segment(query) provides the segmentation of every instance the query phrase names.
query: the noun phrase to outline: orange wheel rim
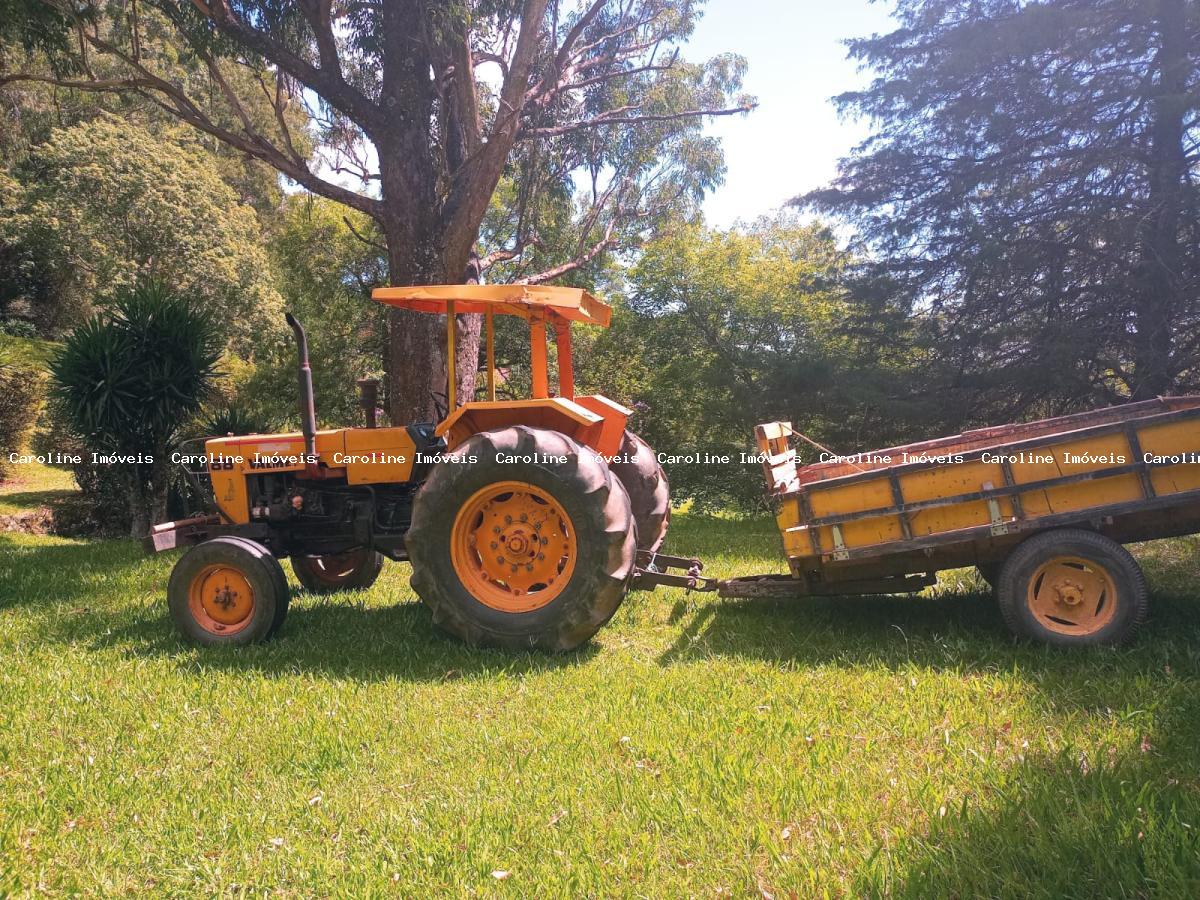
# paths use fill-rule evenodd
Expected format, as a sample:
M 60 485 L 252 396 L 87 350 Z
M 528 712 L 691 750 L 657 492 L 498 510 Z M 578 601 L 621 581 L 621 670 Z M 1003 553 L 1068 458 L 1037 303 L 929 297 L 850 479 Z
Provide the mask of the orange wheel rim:
M 363 549 L 344 552 L 340 554 L 312 557 L 307 557 L 308 568 L 317 580 L 330 585 L 339 585 L 353 577 L 366 563 L 368 551 Z
M 1104 567 L 1092 561 L 1075 557 L 1055 557 L 1041 565 L 1034 573 L 1027 586 L 1027 605 L 1041 626 L 1059 634 L 1079 636 L 1092 635 L 1107 626 L 1117 614 L 1118 596 L 1114 580 Z
M 246 628 L 252 619 L 255 603 L 254 589 L 241 571 L 228 565 L 215 564 L 206 567 L 194 576 L 189 586 L 189 609 L 196 622 L 211 633 L 221 635 L 233 635 Z
M 462 583 L 475 598 L 488 607 L 510 613 L 529 612 L 546 606 L 562 592 L 572 576 L 577 554 L 577 540 L 571 520 L 563 508 L 548 492 L 526 482 L 506 481 L 489 485 L 473 494 L 459 511 L 452 526 L 451 551 L 453 565 Z

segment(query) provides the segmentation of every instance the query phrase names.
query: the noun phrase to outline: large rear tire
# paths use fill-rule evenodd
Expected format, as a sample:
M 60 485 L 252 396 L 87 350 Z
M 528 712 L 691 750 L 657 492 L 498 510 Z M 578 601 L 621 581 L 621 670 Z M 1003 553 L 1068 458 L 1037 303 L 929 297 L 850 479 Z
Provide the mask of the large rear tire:
M 414 501 L 412 525 L 405 539 L 413 570 L 411 586 L 431 609 L 436 625 L 470 644 L 566 652 L 584 643 L 612 617 L 625 595 L 634 566 L 636 534 L 627 494 L 603 460 L 561 433 L 519 426 L 472 436 L 433 469 Z
M 1018 635 L 1061 646 L 1114 645 L 1127 641 L 1144 621 L 1148 610 L 1147 588 L 1140 567 L 1124 547 L 1099 533 L 1077 529 L 1058 529 L 1037 534 L 1024 541 L 1009 556 L 1000 571 L 996 589 L 1000 608 L 1007 625 Z
M 168 583 L 168 604 L 173 621 L 184 635 L 202 646 L 245 645 L 269 639 L 283 623 L 289 604 L 289 593 L 282 567 L 267 548 L 247 539 L 223 535 L 190 548 L 175 565 Z
M 667 477 L 653 450 L 641 437 L 626 429 L 617 458 L 610 468 L 621 482 L 629 496 L 631 509 L 638 528 L 638 549 L 654 552 L 660 549 L 665 541 L 670 521 L 670 495 Z
M 290 562 L 296 576 L 305 589 L 314 594 L 330 594 L 349 590 L 370 588 L 377 579 L 383 566 L 384 559 L 381 553 L 362 548 L 341 554 L 322 556 L 293 556 Z

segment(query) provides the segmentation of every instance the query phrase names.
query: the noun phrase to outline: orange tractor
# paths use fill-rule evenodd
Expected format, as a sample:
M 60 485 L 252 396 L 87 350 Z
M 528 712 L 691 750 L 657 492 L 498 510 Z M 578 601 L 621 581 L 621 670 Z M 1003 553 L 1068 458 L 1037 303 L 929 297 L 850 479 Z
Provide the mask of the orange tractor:
M 611 308 L 582 289 L 517 285 L 377 288 L 373 299 L 398 307 L 446 316 L 449 414 L 439 423 L 317 430 L 304 328 L 288 315 L 298 345 L 302 432 L 210 438 L 187 473 L 209 505 L 206 515 L 154 526 L 146 545 L 155 552 L 190 545 L 173 569 L 168 588 L 170 613 L 181 631 L 201 644 L 244 644 L 268 638 L 281 626 L 288 608 L 289 590 L 279 559 L 289 557 L 297 579 L 311 591 L 323 593 L 370 586 L 387 558 L 411 562 L 413 588 L 433 612 L 435 624 L 473 644 L 567 650 L 587 641 L 613 614 L 632 585 L 695 584 L 699 563 L 658 554 L 669 524 L 668 483 L 653 451 L 625 427 L 630 410 L 600 395 L 575 395 L 569 325 L 575 321 L 608 327 Z M 496 315 L 520 316 L 530 324 L 532 397 L 521 400 L 497 400 L 493 321 Z M 486 400 L 455 405 L 455 315 L 465 313 L 484 316 L 486 340 Z M 552 331 L 557 347 L 557 393 L 551 394 L 546 337 Z

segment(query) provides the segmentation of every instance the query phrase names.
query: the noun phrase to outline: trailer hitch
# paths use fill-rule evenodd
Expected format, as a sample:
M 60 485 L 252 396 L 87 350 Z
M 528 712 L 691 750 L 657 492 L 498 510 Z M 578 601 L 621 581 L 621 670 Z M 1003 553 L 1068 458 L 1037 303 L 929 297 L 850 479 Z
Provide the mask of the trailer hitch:
M 658 586 L 681 587 L 688 591 L 712 592 L 717 590 L 719 582 L 715 579 L 702 576 L 703 564 L 698 558 L 679 557 L 643 550 L 637 551 L 634 575 L 630 586 L 630 590 L 652 590 Z M 682 570 L 684 574 L 670 571 L 674 569 Z

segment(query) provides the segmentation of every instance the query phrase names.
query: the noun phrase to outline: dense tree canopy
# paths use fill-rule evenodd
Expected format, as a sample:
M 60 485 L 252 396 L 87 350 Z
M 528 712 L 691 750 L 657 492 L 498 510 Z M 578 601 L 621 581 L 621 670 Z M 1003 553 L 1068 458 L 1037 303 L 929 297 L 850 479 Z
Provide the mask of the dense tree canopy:
M 740 456 L 753 451 L 753 429 L 760 422 L 790 419 L 798 429 L 843 450 L 884 443 L 903 434 L 905 425 L 923 414 L 911 404 L 920 382 L 912 376 L 921 364 L 917 338 L 903 318 L 877 329 L 883 315 L 846 277 L 855 260 L 839 250 L 829 229 L 784 216 L 725 231 L 707 229 L 696 223 L 675 222 L 649 243 L 629 273 L 625 294 L 611 330 L 598 336 L 584 354 L 587 381 L 637 410 L 632 424 L 658 450 L 672 454 L 711 453 L 731 456 L 730 464 L 669 465 L 676 500 L 689 496 L 709 504 L 743 503 L 762 495 L 760 466 Z
M 31 257 L 41 278 L 50 281 L 45 309 L 30 312 L 51 330 L 69 328 L 73 319 L 94 305 L 102 306 L 140 280 L 151 278 L 169 283 L 218 317 L 230 342 L 248 352 L 256 338 L 281 328 L 281 305 L 255 211 L 241 202 L 219 175 L 210 156 L 198 148 L 187 149 L 158 138 L 136 126 L 105 117 L 57 131 L 25 159 L 23 183 L 10 182 L 0 202 L 0 241 L 14 260 Z M 0 305 L 26 288 L 18 279 L 0 284 Z
M 378 251 L 361 241 L 354 233 L 370 228 L 365 216 L 318 197 L 293 195 L 286 198 L 274 223 L 270 248 L 280 290 L 288 309 L 307 327 L 317 411 L 320 421 L 338 427 L 361 421 L 354 383 L 363 376 L 380 377 L 379 363 L 386 326 L 386 310 L 382 305 L 367 301 L 372 287 L 386 277 L 386 261 Z M 260 341 L 254 365 L 233 378 L 231 402 L 251 415 L 258 429 L 276 427 L 295 421 L 297 406 L 295 391 L 296 348 L 290 332 Z
M 879 73 L 868 88 L 836 98 L 843 111 L 870 117 L 877 130 L 842 167 L 833 187 L 809 195 L 804 202 L 854 221 L 887 272 L 941 331 L 938 344 L 955 404 L 977 416 L 1010 417 L 1032 407 L 1050 410 L 1196 387 L 1200 380 L 1200 195 L 1197 167 L 1200 151 L 1200 4 L 1186 0 L 1047 0 L 1035 4 L 1008 0 L 899 0 L 895 32 L 850 42 L 851 55 Z

